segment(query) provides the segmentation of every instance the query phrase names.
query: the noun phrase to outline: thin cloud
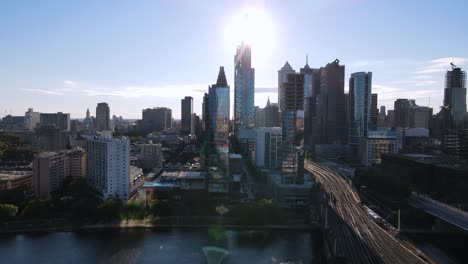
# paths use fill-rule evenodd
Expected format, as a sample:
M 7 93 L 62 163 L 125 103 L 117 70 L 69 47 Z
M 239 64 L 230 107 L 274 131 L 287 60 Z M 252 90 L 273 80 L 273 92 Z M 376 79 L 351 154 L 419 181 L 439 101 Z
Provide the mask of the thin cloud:
M 177 85 L 155 86 L 132 86 L 113 88 L 93 88 L 83 89 L 82 93 L 86 96 L 97 96 L 118 97 L 134 99 L 134 98 L 153 97 L 166 97 L 164 98 L 180 97 L 180 94 L 185 94 L 187 95 L 194 91 L 200 91 L 202 90 L 198 88 L 203 85 L 193 84 L 195 85 Z M 202 91 L 207 91 L 206 89 Z
M 48 90 L 42 89 L 21 89 L 23 90 L 32 92 L 45 94 L 50 95 L 65 95 L 65 94 L 61 92 Z
M 461 66 L 468 62 L 468 58 L 460 57 L 444 57 L 446 58 L 441 58 L 429 61 L 428 64 L 422 69 L 415 72 L 418 74 L 423 74 L 440 73 L 444 72 L 450 69 L 450 63 L 452 63 L 458 66 Z
M 275 87 L 258 87 L 260 88 L 255 88 L 255 93 L 275 93 L 279 90 Z

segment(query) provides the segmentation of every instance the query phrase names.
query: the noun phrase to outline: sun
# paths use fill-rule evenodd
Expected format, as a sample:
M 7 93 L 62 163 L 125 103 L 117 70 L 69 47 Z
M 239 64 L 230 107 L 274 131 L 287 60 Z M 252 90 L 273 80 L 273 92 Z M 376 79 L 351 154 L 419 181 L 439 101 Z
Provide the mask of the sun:
M 243 11 L 233 15 L 227 25 L 225 32 L 225 37 L 226 47 L 232 52 L 239 45 L 243 42 L 250 44 L 252 48 L 252 60 L 254 65 L 257 65 L 267 61 L 273 55 L 275 40 L 275 29 L 273 21 L 269 15 L 265 10 L 258 8 L 249 8 L 243 10 Z

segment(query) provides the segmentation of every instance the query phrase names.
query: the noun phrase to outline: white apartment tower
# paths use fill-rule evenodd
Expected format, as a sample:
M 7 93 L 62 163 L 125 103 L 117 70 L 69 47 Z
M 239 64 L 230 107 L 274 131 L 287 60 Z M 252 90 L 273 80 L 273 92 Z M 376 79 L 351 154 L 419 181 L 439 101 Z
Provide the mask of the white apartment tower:
M 124 137 L 120 139 L 112 138 L 110 131 L 104 131 L 100 137 L 96 137 L 87 141 L 88 156 L 87 160 L 88 166 L 88 181 L 101 195 L 104 200 L 108 199 L 110 197 L 118 198 L 123 201 L 127 201 L 130 197 L 130 144 L 128 139 Z

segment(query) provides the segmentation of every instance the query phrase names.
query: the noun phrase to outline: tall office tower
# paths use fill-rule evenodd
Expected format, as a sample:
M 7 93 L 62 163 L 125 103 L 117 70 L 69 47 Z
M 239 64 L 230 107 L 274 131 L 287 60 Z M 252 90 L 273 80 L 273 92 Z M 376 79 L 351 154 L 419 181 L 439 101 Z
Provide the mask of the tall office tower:
M 264 109 L 259 107 L 260 106 L 256 106 L 254 107 L 255 115 L 255 125 L 254 125 L 256 128 L 261 127 L 265 127 L 265 116 Z
M 410 127 L 413 128 L 425 128 L 429 129 L 430 123 L 431 117 L 432 119 L 433 110 L 432 108 L 421 106 L 416 105 L 412 105 L 410 108 Z
M 208 129 L 209 141 L 212 145 L 212 150 L 215 150 L 219 153 L 223 153 L 227 154 L 229 150 L 230 115 L 230 88 L 227 82 L 224 70 L 224 67 L 220 67 L 217 82 L 209 87 L 208 100 L 208 118 Z
M 138 145 L 140 149 L 140 163 L 142 168 L 149 171 L 154 169 L 157 168 L 161 168 L 163 164 L 162 163 L 163 156 L 162 155 L 162 148 L 161 144 L 154 144 L 151 142 L 148 144 L 142 144 Z
M 359 143 L 359 138 L 367 136 L 367 133 L 370 128 L 371 119 L 372 91 L 372 72 L 358 72 L 356 73 L 352 73 L 349 82 L 349 114 L 350 136 L 350 143 L 355 145 Z
M 255 146 L 255 162 L 258 167 L 267 169 L 276 170 L 281 169 L 281 163 L 282 129 L 279 127 L 264 127 L 255 129 L 256 135 Z
M 450 117 L 448 121 L 450 129 L 457 129 L 463 127 L 463 120 L 467 112 L 466 99 L 466 72 L 452 64 L 452 71 L 447 71 L 446 75 L 444 95 L 444 107 L 448 109 Z
M 342 145 L 347 144 L 347 125 L 345 105 L 344 86 L 344 77 L 345 65 L 339 65 L 339 60 L 335 60 L 324 67 L 320 69 L 320 89 L 316 97 L 316 120 L 317 138 L 317 144 L 328 145 Z
M 382 120 L 383 119 L 386 117 L 386 108 L 383 104 L 381 107 L 380 105 L 380 109 L 379 116 Z
M 59 113 L 41 113 L 40 116 L 40 126 L 54 126 L 59 128 L 65 131 L 69 131 L 70 129 L 70 115 L 71 114 L 67 113 L 57 112 Z
M 162 107 L 158 107 L 156 108 L 148 108 L 142 110 L 142 119 L 139 124 L 140 124 L 142 130 L 149 133 L 154 131 L 159 132 L 168 129 L 172 128 L 172 110 L 168 108 Z
M 282 87 L 283 95 L 281 104 L 283 108 L 282 113 L 282 182 L 289 184 L 302 184 L 304 181 L 304 161 L 302 139 L 298 133 L 296 124 L 298 113 L 298 111 L 303 110 L 304 100 L 304 74 L 291 73 L 288 74 L 286 82 L 283 82 Z
M 28 108 L 28 110 L 29 111 L 25 112 L 25 116 L 26 128 L 30 130 L 33 130 L 37 128 L 40 123 L 40 114 L 39 112 L 35 112 L 34 113 L 33 108 Z
M 87 109 L 86 114 L 86 116 L 83 121 L 83 126 L 85 131 L 87 131 L 94 130 L 94 126 L 92 118 L 91 118 L 89 109 Z
M 108 105 L 109 104 L 102 102 L 104 103 L 98 103 L 96 109 L 96 129 L 99 131 L 107 130 L 111 130 L 110 125 L 110 109 Z
M 370 120 L 370 124 L 369 128 L 372 130 L 377 130 L 378 122 L 378 117 L 379 113 L 378 106 L 378 94 L 374 93 L 371 96 L 371 103 Z
M 244 128 L 250 129 L 254 127 L 255 118 L 254 105 L 254 94 L 255 70 L 251 66 L 251 48 L 249 44 L 242 43 L 237 49 L 234 61 L 235 65 L 235 72 L 234 79 L 235 77 L 234 92 L 234 133 L 239 136 L 239 129 Z
M 87 141 L 87 159 L 88 169 L 87 171 L 89 183 L 97 190 L 102 198 L 106 201 L 109 197 L 113 197 L 125 201 L 129 200 L 130 182 L 130 144 L 127 138 L 118 139 L 111 136 L 110 131 L 105 131 L 100 137 L 96 137 Z
M 409 127 L 410 113 L 410 101 L 407 99 L 397 99 L 394 103 L 394 126 L 397 127 L 403 128 L 407 128 Z
M 287 81 L 287 75 L 291 73 L 295 73 L 294 69 L 290 66 L 290 64 L 286 61 L 285 65 L 278 71 L 278 103 L 279 111 L 282 111 L 282 107 L 281 104 L 284 92 L 283 92 L 282 88 L 282 84 Z
M 187 96 L 183 99 L 181 99 L 181 130 L 182 132 L 187 134 L 194 135 L 194 130 L 193 109 L 193 98 L 189 96 Z
M 395 122 L 395 110 L 388 110 L 387 112 L 387 116 L 386 121 L 388 122 L 386 122 L 388 127 L 394 127 L 395 125 L 394 120 Z
M 263 110 L 264 116 L 264 126 L 267 127 L 279 127 L 281 126 L 280 119 L 280 115 L 278 105 L 277 103 L 270 103 L 270 101 L 268 97 L 267 104 Z

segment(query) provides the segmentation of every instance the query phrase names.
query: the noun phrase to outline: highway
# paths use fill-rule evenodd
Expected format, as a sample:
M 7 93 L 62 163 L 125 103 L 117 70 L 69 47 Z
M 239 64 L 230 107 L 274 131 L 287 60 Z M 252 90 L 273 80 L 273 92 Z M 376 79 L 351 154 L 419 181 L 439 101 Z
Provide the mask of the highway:
M 420 208 L 426 212 L 434 216 L 458 227 L 468 232 L 468 213 L 440 202 L 434 200 L 424 196 L 413 193 L 410 198 L 409 201 L 410 204 L 415 207 Z
M 329 197 L 328 204 L 336 213 L 346 225 L 340 231 L 345 239 L 344 243 L 345 247 L 344 253 L 348 258 L 351 263 L 431 263 L 435 263 L 422 253 L 414 246 L 408 242 L 397 238 L 396 233 L 394 229 L 385 230 L 381 227 L 370 217 L 362 204 L 359 196 L 353 186 L 337 173 L 326 166 L 322 164 L 314 162 L 306 162 L 305 168 L 314 175 L 316 182 L 320 185 Z

